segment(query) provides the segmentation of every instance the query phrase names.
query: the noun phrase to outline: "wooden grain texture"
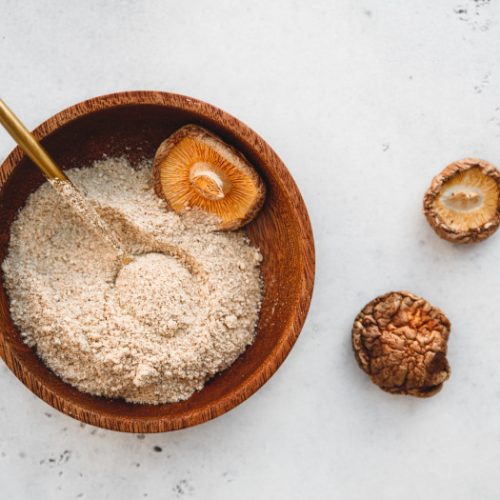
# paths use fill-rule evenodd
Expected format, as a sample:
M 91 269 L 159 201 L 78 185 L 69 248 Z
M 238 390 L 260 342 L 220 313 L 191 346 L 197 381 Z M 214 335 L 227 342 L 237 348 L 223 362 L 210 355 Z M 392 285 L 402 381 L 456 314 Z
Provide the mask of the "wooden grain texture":
M 268 187 L 266 201 L 259 215 L 246 229 L 251 241 L 260 247 L 264 257 L 262 268 L 265 286 L 262 308 L 257 328 L 256 340 L 232 366 L 208 382 L 204 388 L 186 401 L 155 406 L 134 404 L 84 394 L 62 381 L 44 365 L 33 350 L 24 344 L 10 317 L 7 297 L 0 271 L 0 354 L 14 374 L 32 391 L 55 408 L 81 421 L 112 430 L 143 433 L 169 431 L 199 424 L 227 412 L 250 396 L 270 378 L 284 360 L 298 337 L 308 311 L 313 287 L 315 264 L 313 236 L 306 208 L 296 185 L 281 160 L 263 139 L 237 119 L 211 105 L 185 96 L 163 92 L 135 91 L 106 95 L 79 103 L 55 115 L 35 129 L 34 134 L 63 169 L 86 166 L 103 156 L 127 156 L 133 164 L 146 157 L 153 157 L 156 149 L 167 136 L 187 123 L 194 123 L 209 129 L 242 152 L 259 171 Z M 0 263 L 6 257 L 11 223 L 31 192 L 37 189 L 44 179 L 31 161 L 16 147 L 0 168 Z

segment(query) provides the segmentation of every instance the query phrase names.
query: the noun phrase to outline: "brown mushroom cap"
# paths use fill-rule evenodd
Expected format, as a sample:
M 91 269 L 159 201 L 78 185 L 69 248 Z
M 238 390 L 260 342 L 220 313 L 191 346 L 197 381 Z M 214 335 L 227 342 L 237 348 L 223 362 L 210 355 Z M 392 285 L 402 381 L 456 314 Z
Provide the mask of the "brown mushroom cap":
M 447 345 L 451 324 L 440 309 L 434 307 L 424 299 L 408 292 L 401 291 L 388 293 L 374 299 L 365 306 L 355 319 L 352 330 L 352 344 L 358 364 L 370 377 L 373 382 L 387 392 L 422 397 L 429 397 L 439 392 L 443 383 L 450 376 L 450 368 L 446 359 Z
M 241 153 L 204 128 L 191 124 L 183 127 L 166 139 L 157 150 L 153 163 L 153 174 L 156 194 L 166 200 L 172 210 L 180 212 L 188 207 L 196 207 L 216 215 L 221 221 L 219 229 L 237 229 L 251 221 L 262 207 L 265 196 L 265 186 L 257 172 Z
M 493 165 L 486 161 L 472 158 L 468 158 L 450 164 L 439 174 L 434 178 L 424 197 L 423 206 L 426 218 L 435 231 L 441 238 L 457 243 L 470 243 L 484 240 L 496 231 L 500 223 L 500 173 Z

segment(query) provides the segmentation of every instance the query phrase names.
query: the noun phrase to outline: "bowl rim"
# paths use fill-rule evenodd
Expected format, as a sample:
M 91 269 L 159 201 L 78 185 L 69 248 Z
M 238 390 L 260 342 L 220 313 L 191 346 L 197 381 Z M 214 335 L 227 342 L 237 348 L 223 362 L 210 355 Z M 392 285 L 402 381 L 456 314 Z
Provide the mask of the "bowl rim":
M 286 330 L 282 342 L 278 342 L 260 365 L 242 382 L 234 387 L 230 392 L 211 402 L 175 415 L 142 416 L 138 417 L 118 415 L 111 412 L 105 415 L 99 410 L 91 409 L 76 400 L 71 400 L 67 405 L 59 393 L 46 385 L 36 374 L 25 369 L 3 332 L 0 330 L 0 355 L 15 376 L 35 394 L 54 408 L 85 423 L 112 430 L 143 433 L 176 430 L 200 424 L 228 412 L 248 398 L 267 382 L 287 357 L 302 329 L 310 306 L 314 284 L 315 266 L 315 252 L 312 228 L 306 207 L 297 185 L 283 162 L 269 145 L 252 129 L 235 117 L 211 104 L 185 95 L 161 91 L 138 90 L 106 94 L 85 100 L 66 108 L 47 119 L 33 130 L 34 136 L 40 141 L 58 129 L 74 120 L 93 113 L 117 107 L 136 105 L 157 105 L 176 108 L 201 115 L 216 121 L 224 129 L 249 143 L 277 170 L 280 186 L 293 201 L 293 206 L 302 235 L 299 242 L 305 265 L 302 269 L 301 284 L 297 299 L 298 306 L 292 320 L 282 328 Z M 0 166 L 0 177 L 4 183 L 25 155 L 17 146 Z

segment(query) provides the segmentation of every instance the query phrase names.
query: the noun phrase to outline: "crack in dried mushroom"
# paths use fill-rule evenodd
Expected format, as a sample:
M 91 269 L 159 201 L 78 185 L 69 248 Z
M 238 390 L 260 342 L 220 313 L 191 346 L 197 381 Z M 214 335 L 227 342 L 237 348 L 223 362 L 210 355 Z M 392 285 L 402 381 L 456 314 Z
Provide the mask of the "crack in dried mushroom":
M 407 292 L 390 292 L 375 299 L 366 305 L 355 319 L 352 331 L 352 342 L 356 358 L 360 367 L 369 375 L 372 381 L 385 391 L 397 394 L 404 394 L 421 397 L 427 397 L 436 394 L 450 375 L 450 368 L 446 358 L 447 344 L 451 326 L 449 321 L 440 309 L 434 307 L 422 298 Z

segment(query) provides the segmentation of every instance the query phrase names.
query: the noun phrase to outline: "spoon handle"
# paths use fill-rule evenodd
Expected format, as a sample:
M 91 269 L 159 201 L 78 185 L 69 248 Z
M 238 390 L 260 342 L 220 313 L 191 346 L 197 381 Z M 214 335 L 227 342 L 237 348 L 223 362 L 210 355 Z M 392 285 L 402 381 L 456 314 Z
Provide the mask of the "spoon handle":
M 60 169 L 50 157 L 46 151 L 9 108 L 0 98 L 0 122 L 20 147 L 40 169 L 49 180 L 56 179 L 69 182 L 68 178 Z

